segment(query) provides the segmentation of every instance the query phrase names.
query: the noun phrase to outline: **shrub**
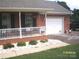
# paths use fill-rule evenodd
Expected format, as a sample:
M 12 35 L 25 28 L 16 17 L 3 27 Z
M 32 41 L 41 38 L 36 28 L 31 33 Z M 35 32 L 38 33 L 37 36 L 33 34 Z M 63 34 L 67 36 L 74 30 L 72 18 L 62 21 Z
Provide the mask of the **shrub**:
M 33 40 L 28 43 L 31 45 L 36 45 L 38 42 L 35 40 Z
M 24 42 L 19 42 L 18 41 L 17 46 L 26 46 L 26 43 Z
M 3 47 L 3 49 L 6 49 L 14 47 L 15 46 L 10 43 L 7 44 L 4 44 Z
M 40 42 L 44 43 L 49 41 L 47 40 L 41 40 Z

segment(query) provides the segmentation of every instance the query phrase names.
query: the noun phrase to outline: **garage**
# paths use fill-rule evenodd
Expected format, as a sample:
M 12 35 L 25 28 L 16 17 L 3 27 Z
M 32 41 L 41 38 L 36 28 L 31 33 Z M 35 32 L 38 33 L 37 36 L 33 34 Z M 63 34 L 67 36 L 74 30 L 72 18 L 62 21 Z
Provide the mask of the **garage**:
M 64 18 L 62 17 L 54 17 L 50 16 L 52 17 L 48 16 L 47 15 L 46 22 L 46 34 L 63 34 L 64 32 Z

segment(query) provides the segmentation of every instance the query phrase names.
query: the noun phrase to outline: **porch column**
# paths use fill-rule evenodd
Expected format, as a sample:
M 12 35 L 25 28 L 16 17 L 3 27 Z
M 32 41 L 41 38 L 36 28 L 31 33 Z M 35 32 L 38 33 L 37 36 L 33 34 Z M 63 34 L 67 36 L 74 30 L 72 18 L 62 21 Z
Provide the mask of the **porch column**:
M 46 28 L 47 24 L 46 26 L 47 17 L 47 13 L 45 11 L 45 33 L 47 36 L 46 30 Z
M 19 12 L 19 26 L 20 34 L 20 38 L 22 38 L 22 33 L 21 22 L 21 12 Z

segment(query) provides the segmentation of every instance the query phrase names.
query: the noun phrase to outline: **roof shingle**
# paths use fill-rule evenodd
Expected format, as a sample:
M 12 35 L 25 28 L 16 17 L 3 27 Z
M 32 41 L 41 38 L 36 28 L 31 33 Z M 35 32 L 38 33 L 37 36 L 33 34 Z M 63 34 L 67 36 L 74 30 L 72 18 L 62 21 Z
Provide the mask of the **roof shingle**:
M 61 6 L 56 2 L 55 1 L 49 2 L 51 1 L 38 0 L 0 0 L 0 8 L 5 8 L 3 9 L 10 8 L 17 8 L 15 9 L 19 8 L 17 9 L 23 8 L 27 9 L 28 8 L 33 8 L 33 9 L 37 8 L 42 9 L 40 8 L 45 9 L 47 9 L 52 10 L 50 11 L 56 13 L 54 12 L 58 13 L 56 12 L 63 13 L 70 14 L 70 11 L 65 8 Z

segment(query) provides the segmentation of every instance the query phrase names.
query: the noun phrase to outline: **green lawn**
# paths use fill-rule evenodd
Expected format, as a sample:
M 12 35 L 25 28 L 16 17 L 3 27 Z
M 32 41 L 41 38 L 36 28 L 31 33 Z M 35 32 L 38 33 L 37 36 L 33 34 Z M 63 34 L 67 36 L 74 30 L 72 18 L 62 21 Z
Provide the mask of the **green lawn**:
M 37 53 L 36 53 L 25 55 L 15 57 L 9 58 L 7 59 L 79 59 L 79 44 L 75 45 L 71 45 L 60 48 L 51 49 Z

